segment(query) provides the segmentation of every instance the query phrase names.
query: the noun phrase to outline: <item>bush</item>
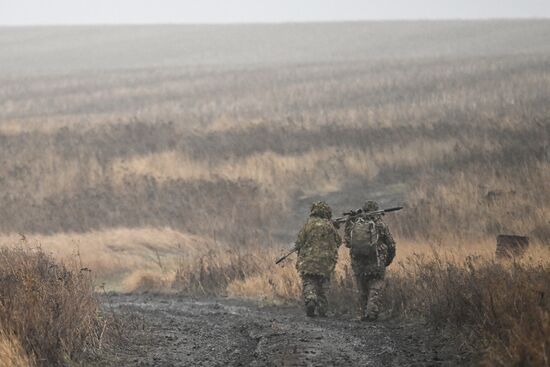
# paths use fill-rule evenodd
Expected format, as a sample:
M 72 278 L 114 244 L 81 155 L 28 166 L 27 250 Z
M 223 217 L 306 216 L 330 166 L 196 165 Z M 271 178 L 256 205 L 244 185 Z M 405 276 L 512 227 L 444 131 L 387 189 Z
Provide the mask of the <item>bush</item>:
M 7 334 L 1 330 L 0 335 L 0 367 L 24 367 L 35 366 L 36 362 L 33 358 L 29 357 L 23 348 L 19 340 L 15 336 Z
M 70 267 L 57 263 L 40 249 L 2 248 L 0 252 L 0 350 L 2 360 L 22 361 L 22 365 L 31 365 L 35 363 L 45 366 L 63 365 L 69 361 L 78 359 L 88 352 L 98 348 L 101 343 L 103 326 L 99 314 L 99 303 L 94 293 L 94 287 L 88 270 L 84 269 L 78 271 L 76 266 Z
M 258 248 L 254 250 L 244 248 L 242 251 L 236 250 L 215 251 L 211 250 L 190 262 L 181 262 L 176 271 L 172 287 L 181 292 L 194 295 L 225 295 L 229 284 L 236 281 L 242 281 L 255 275 L 260 274 L 265 265 L 265 257 Z
M 538 258 L 531 257 L 524 261 L 500 262 L 494 259 L 480 256 L 469 256 L 462 260 L 446 257 L 438 253 L 411 256 L 399 264 L 400 270 L 390 273 L 385 299 L 386 305 L 397 316 L 420 317 L 438 328 L 449 326 L 461 333 L 474 353 L 481 354 L 483 364 L 493 366 L 538 366 L 547 365 L 550 358 L 550 301 L 548 297 L 550 293 L 550 265 L 547 251 L 541 251 Z

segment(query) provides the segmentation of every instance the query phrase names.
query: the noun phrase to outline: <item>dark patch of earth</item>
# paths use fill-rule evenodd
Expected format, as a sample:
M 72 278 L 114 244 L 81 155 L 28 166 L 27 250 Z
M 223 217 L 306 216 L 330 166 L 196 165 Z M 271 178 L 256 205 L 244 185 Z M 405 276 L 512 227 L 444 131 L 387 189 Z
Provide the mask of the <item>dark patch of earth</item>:
M 115 294 L 106 296 L 104 308 L 107 312 L 112 312 L 119 321 L 124 342 L 105 350 L 100 360 L 92 364 L 122 367 L 127 366 L 445 366 L 466 365 L 470 362 L 461 354 L 453 340 L 418 323 L 404 324 L 390 321 L 364 322 L 336 317 L 320 318 L 307 318 L 298 306 L 261 306 L 253 302 L 227 299 L 199 300 L 173 295 L 129 295 Z

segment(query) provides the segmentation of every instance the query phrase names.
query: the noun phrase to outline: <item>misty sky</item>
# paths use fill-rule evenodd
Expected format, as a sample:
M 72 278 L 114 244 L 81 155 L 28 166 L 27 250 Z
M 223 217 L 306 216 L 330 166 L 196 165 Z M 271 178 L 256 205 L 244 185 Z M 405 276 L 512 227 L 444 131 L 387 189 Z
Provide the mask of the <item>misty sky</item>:
M 375 0 L 178 0 L 0 0 L 0 25 L 43 24 L 83 24 L 106 23 L 222 23 L 245 22 L 275 22 L 329 20 L 394 19 L 481 18 L 523 18 L 527 17 L 550 18 L 550 0 Z

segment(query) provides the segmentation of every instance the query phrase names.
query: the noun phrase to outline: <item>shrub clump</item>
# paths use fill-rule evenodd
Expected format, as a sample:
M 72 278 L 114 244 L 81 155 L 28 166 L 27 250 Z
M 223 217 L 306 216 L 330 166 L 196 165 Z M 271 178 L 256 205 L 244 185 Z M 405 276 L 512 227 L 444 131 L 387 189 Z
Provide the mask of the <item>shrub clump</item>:
M 253 249 L 216 251 L 211 250 L 196 259 L 187 262 L 183 261 L 178 265 L 172 285 L 172 288 L 180 292 L 187 294 L 203 296 L 214 296 L 225 295 L 230 284 L 237 281 L 243 281 L 257 275 L 262 273 L 265 269 L 267 261 L 266 257 L 259 248 Z
M 64 365 L 81 357 L 86 353 L 97 349 L 100 345 L 105 324 L 101 320 L 99 312 L 99 302 L 94 293 L 94 287 L 88 270 L 73 266 L 69 267 L 56 262 L 40 249 L 1 248 L 0 256 L 0 359 L 4 361 L 12 360 L 14 365 L 38 365 L 47 366 Z
M 472 352 L 481 356 L 481 364 L 489 366 L 546 366 L 550 360 L 550 290 L 550 263 L 544 250 L 539 259 L 529 258 L 521 261 L 501 262 L 495 259 L 478 256 L 470 256 L 462 260 L 450 259 L 435 252 L 429 256 L 420 254 L 409 257 L 400 263 L 401 269 L 390 273 L 385 299 L 386 305 L 396 315 L 408 317 L 420 317 L 438 328 L 447 326 L 460 331 L 464 337 Z

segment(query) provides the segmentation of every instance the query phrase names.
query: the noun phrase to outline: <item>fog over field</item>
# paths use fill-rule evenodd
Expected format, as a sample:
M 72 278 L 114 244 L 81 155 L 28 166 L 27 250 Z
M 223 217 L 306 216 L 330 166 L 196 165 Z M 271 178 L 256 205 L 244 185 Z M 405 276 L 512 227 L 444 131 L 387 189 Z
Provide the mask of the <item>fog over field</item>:
M 234 25 L 94 26 L 62 27 L 28 27 L 0 28 L 0 75 L 7 77 L 54 73 L 59 74 L 82 72 L 92 75 L 100 73 L 140 69 L 157 70 L 179 68 L 180 73 L 191 72 L 197 69 L 250 67 L 257 68 L 311 64 L 372 62 L 447 59 L 465 59 L 475 57 L 501 57 L 519 55 L 545 55 L 549 52 L 548 32 L 550 20 L 516 20 L 512 21 L 436 21 L 321 23 Z

